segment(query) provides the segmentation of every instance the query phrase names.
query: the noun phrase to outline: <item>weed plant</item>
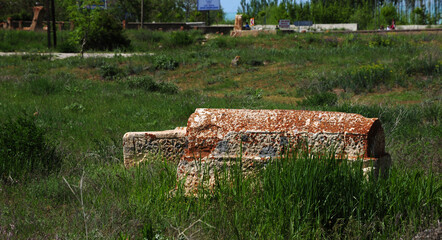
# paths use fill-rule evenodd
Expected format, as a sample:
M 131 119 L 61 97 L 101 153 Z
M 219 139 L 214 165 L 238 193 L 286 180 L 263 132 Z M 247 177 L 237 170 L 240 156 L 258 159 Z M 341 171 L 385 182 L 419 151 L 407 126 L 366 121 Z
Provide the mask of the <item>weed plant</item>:
M 43 128 L 39 127 L 31 116 L 25 114 L 21 114 L 16 117 L 3 120 L 0 124 L 0 179 L 4 181 L 10 181 L 25 180 L 33 174 L 37 175 L 41 174 L 46 175 L 55 170 L 59 169 L 62 160 L 53 143 L 47 137 Z
M 316 106 L 332 106 L 336 105 L 338 100 L 338 96 L 334 93 L 328 92 L 321 92 L 321 93 L 310 95 L 301 101 L 298 102 L 298 106 L 304 107 L 307 106 L 311 106 L 309 107 Z
M 392 77 L 392 71 L 387 66 L 380 64 L 370 64 L 361 66 L 355 69 L 352 69 L 344 73 L 341 80 L 336 83 L 337 86 L 346 90 L 351 90 L 357 93 L 364 91 L 372 92 L 374 88 L 381 86 L 387 86 L 391 88 L 393 84 L 391 83 Z
M 172 57 L 165 55 L 154 56 L 154 65 L 155 69 L 166 70 L 172 70 L 176 69 L 179 65 L 178 61 L 177 61 Z
M 130 89 L 140 89 L 146 91 L 157 92 L 173 94 L 178 92 L 178 88 L 175 84 L 166 82 L 158 82 L 154 81 L 152 77 L 148 76 L 137 77 L 133 76 L 135 77 L 130 77 L 126 80 L 125 81 Z
M 114 80 L 120 78 L 125 77 L 126 73 L 115 64 L 104 63 L 104 64 L 100 66 L 100 74 L 103 79 L 112 80 Z
M 195 40 L 191 34 L 189 32 L 185 31 L 175 31 L 170 34 L 169 46 L 172 47 L 182 47 L 190 45 L 194 43 L 195 41 Z

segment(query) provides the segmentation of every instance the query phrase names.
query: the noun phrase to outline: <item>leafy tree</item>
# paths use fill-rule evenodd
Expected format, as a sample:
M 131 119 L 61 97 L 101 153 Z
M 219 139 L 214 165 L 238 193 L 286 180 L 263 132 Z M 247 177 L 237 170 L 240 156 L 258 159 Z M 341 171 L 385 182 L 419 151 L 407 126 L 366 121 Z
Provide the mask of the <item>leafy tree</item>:
M 391 24 L 393 19 L 397 19 L 397 17 L 396 8 L 392 5 L 394 4 L 388 4 L 384 6 L 381 9 L 382 22 L 387 25 L 389 25 Z
M 414 19 L 416 24 L 426 24 L 426 16 L 424 8 L 416 7 L 412 12 L 414 15 Z
M 14 19 L 27 20 L 31 20 L 32 18 L 32 7 L 36 5 L 34 1 L 24 0 L 18 0 L 14 1 L 6 0 L 0 0 L 0 21 L 5 21 L 8 17 L 12 17 Z
M 358 24 L 358 28 L 361 29 L 367 29 L 371 27 L 372 27 L 373 19 L 371 11 L 367 6 L 364 6 L 357 8 L 357 10 L 350 16 L 349 21 L 351 22 L 355 22 Z
M 105 50 L 111 50 L 118 47 L 124 48 L 129 46 L 130 42 L 123 34 L 123 29 L 118 20 L 114 18 L 109 11 L 98 8 L 94 8 L 91 6 L 101 4 L 101 1 L 93 0 L 89 0 L 79 1 L 71 0 L 71 4 L 68 8 L 71 18 L 74 22 L 76 28 L 71 33 L 71 42 L 81 44 L 81 53 L 83 54 L 84 50 L 90 49 Z

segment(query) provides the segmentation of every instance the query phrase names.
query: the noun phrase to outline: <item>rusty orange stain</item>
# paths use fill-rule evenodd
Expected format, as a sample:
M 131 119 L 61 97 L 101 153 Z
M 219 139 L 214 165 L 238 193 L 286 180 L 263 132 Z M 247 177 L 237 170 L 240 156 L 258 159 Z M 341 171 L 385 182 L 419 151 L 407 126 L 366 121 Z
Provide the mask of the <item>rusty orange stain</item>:
M 378 157 L 384 154 L 384 148 L 383 144 L 379 144 L 379 150 L 375 153 L 369 151 L 376 142 L 373 138 L 381 133 L 382 136 L 377 138 L 383 138 L 383 130 L 377 118 L 366 118 L 359 114 L 338 112 L 318 111 L 294 110 L 260 110 L 238 109 L 205 109 L 201 108 L 196 110 L 190 117 L 188 121 L 186 137 L 188 138 L 188 147 L 185 151 L 184 159 L 191 160 L 195 158 L 203 158 L 211 155 L 218 144 L 225 138 L 227 134 L 232 132 L 239 133 L 259 132 L 278 133 L 284 133 L 291 136 L 295 136 L 306 133 L 310 134 L 323 133 L 340 134 L 345 136 L 346 145 L 350 142 L 363 145 L 362 155 L 351 155 L 348 157 L 362 157 L 366 158 L 373 157 Z M 382 139 L 378 141 L 386 141 Z

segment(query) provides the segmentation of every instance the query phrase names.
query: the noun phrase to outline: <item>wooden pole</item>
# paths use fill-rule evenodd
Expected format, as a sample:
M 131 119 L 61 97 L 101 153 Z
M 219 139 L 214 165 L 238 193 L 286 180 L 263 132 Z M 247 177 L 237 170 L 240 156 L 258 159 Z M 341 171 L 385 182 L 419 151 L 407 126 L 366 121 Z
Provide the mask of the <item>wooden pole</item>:
M 207 11 L 207 15 L 208 21 L 207 19 L 208 23 L 208 25 L 209 27 L 211 23 L 210 20 L 210 11 Z
M 56 29 L 55 12 L 55 6 L 54 1 L 56 0 L 51 0 L 51 7 L 52 19 L 52 23 L 53 39 L 53 46 L 55 47 L 57 46 L 56 33 Z
M 47 36 L 48 44 L 48 48 L 51 48 L 51 36 L 50 25 L 51 27 L 50 22 L 50 17 L 49 4 L 49 0 L 46 0 L 45 3 L 46 13 L 47 29 Z
M 141 0 L 141 27 L 139 28 L 143 29 L 144 21 L 144 0 Z

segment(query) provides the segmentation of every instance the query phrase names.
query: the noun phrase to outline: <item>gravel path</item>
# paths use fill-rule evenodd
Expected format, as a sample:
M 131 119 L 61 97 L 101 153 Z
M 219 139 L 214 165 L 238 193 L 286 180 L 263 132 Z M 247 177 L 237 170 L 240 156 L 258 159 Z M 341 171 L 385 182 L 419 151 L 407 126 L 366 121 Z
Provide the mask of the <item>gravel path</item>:
M 78 53 L 39 53 L 17 52 L 0 52 L 0 56 L 18 56 L 30 54 L 34 54 L 52 56 L 53 59 L 64 59 L 72 57 L 78 57 L 81 55 Z M 84 58 L 99 57 L 107 58 L 120 57 L 142 56 L 147 55 L 151 56 L 155 54 L 151 53 L 84 53 Z

